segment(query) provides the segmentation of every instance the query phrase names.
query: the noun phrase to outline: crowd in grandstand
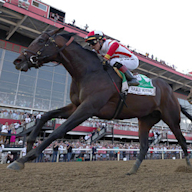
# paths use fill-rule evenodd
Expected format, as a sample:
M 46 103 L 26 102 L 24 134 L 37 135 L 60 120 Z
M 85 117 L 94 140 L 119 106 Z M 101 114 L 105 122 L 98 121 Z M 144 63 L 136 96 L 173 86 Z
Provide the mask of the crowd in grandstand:
M 30 121 L 34 121 L 38 118 L 39 119 L 41 118 L 41 114 L 40 113 L 36 114 L 32 114 L 24 112 L 17 111 L 15 110 L 11 111 L 5 110 L 1 110 L 0 113 L 0 118 L 9 119 L 13 119 L 18 120 L 18 121 L 14 123 L 10 123 L 6 122 L 4 124 L 0 123 L 0 132 L 2 133 L 0 136 L 0 143 L 12 146 L 14 145 L 18 145 L 19 140 L 16 140 L 16 136 L 14 135 L 6 135 L 9 134 L 16 134 L 16 130 L 20 127 L 25 127 L 26 124 L 32 122 Z

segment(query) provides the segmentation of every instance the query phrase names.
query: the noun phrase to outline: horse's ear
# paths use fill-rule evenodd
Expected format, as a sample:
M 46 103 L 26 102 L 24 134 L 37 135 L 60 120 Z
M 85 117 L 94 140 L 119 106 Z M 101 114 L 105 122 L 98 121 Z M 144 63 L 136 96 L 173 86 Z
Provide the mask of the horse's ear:
M 58 33 L 63 32 L 64 28 L 64 27 L 60 28 L 59 28 L 52 31 L 50 31 L 50 34 L 51 36 Z
M 60 28 L 56 31 L 56 33 L 60 33 L 63 32 L 64 28 L 64 27 Z

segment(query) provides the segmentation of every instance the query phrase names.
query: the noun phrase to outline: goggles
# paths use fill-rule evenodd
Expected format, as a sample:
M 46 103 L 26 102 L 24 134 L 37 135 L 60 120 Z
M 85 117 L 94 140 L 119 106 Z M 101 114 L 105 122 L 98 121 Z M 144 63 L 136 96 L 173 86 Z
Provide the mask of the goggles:
M 88 42 L 89 47 L 90 46 L 93 46 L 97 44 L 98 41 L 96 40 L 92 40 Z

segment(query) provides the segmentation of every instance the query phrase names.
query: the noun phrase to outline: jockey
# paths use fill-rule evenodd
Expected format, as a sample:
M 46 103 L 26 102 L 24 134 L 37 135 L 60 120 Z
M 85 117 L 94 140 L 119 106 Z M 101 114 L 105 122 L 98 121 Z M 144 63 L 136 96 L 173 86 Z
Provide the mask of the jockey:
M 111 66 L 115 67 L 125 74 L 126 77 L 128 81 L 128 84 L 132 86 L 136 86 L 140 84 L 139 83 L 136 78 L 134 78 L 131 72 L 133 70 L 137 68 L 139 64 L 139 61 L 137 57 L 126 47 L 118 42 L 114 40 L 106 39 L 102 31 L 92 31 L 88 33 L 87 37 L 85 37 L 85 41 L 99 54 L 105 59 L 103 61 L 104 69 L 108 61 Z

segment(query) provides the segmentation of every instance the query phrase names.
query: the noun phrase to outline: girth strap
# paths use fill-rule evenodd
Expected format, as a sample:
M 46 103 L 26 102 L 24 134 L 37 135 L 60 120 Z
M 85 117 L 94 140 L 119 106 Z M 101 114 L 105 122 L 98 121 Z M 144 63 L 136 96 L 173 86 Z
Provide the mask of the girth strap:
M 126 97 L 127 95 L 123 93 L 120 93 L 120 95 L 121 95 L 118 103 L 114 114 L 112 119 L 114 119 L 121 113 L 124 103 L 124 102 L 126 99 Z

